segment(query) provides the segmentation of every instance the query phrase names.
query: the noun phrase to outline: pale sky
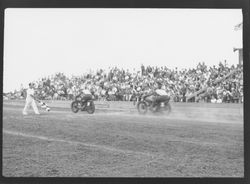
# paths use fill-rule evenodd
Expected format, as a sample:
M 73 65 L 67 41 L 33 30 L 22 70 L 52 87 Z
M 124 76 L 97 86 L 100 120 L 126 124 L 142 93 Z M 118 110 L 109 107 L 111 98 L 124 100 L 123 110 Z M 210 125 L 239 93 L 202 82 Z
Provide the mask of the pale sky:
M 10 8 L 5 10 L 4 35 L 4 54 L 3 91 L 8 92 L 19 88 L 22 83 L 26 88 L 28 83 L 53 74 L 57 72 L 63 72 L 70 77 L 72 75 L 79 75 L 92 69 L 102 68 L 106 69 L 115 66 L 126 69 L 131 69 L 135 68 L 139 70 L 141 64 L 155 66 L 166 66 L 170 68 L 178 67 L 179 69 L 194 67 L 200 62 L 204 62 L 208 65 L 218 65 L 219 61 L 223 61 L 226 59 L 229 64 L 238 64 L 238 53 L 233 51 L 233 47 L 242 47 L 242 30 L 234 31 L 234 26 L 242 22 L 242 13 L 241 9 L 83 9 L 22 9 Z

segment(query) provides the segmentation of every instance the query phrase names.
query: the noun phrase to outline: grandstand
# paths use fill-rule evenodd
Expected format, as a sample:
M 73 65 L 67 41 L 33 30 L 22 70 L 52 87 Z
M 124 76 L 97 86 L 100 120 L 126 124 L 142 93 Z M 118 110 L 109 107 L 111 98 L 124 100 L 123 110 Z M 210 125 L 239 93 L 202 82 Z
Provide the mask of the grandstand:
M 164 87 L 170 96 L 172 101 L 179 102 L 216 102 L 220 103 L 239 102 L 243 102 L 243 65 L 231 66 L 227 66 L 227 62 L 225 60 L 224 63 L 220 62 L 217 66 L 209 67 L 204 63 L 200 63 L 195 67 L 197 68 L 177 70 L 179 69 L 170 69 L 165 66 L 160 67 L 142 66 L 140 71 L 130 71 L 114 67 L 107 71 L 102 69 L 98 70 L 94 73 L 87 73 L 81 76 L 74 76 L 70 78 L 62 73 L 58 73 L 50 77 L 45 77 L 40 80 L 35 81 L 36 86 L 38 93 L 40 99 L 56 99 L 72 100 L 80 91 L 86 87 L 91 90 L 91 91 L 97 100 L 127 101 L 131 101 L 139 94 L 149 92 L 155 88 L 155 84 L 160 82 Z M 21 99 L 25 97 L 25 90 L 21 89 L 4 95 L 4 98 L 13 99 Z

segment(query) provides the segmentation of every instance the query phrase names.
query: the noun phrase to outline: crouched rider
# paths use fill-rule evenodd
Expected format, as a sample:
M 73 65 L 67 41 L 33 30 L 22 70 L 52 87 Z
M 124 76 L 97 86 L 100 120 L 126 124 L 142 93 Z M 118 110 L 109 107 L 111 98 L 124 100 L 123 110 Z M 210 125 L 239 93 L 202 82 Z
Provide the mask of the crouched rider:
M 85 89 L 81 91 L 81 93 L 76 96 L 76 99 L 80 99 L 80 101 L 84 103 L 87 102 L 87 101 L 92 99 L 93 97 L 90 91 L 86 88 Z
M 170 99 L 169 95 L 167 93 L 163 88 L 162 90 L 162 86 L 159 84 L 158 83 L 158 88 L 156 89 L 152 92 L 147 94 L 145 97 L 152 96 L 152 103 L 151 108 L 155 108 L 156 106 L 157 105 Z

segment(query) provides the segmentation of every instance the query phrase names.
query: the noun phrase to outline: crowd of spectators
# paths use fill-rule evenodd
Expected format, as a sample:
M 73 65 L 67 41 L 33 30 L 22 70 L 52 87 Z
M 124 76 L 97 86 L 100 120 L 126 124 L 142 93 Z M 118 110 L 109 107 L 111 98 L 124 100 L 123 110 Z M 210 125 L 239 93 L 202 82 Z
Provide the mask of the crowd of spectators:
M 158 83 L 162 84 L 162 88 L 168 93 L 173 101 L 178 102 L 199 102 L 224 103 L 239 103 L 243 102 L 243 67 L 239 65 L 235 66 L 234 65 L 228 66 L 227 61 L 219 62 L 218 66 L 208 66 L 204 63 L 199 63 L 195 68 L 187 69 L 171 69 L 165 66 L 159 67 L 141 65 L 140 71 L 134 69 L 131 71 L 122 69 L 115 67 L 110 68 L 106 71 L 101 68 L 94 72 L 89 72 L 80 76 L 74 76 L 68 77 L 62 73 L 58 73 L 52 76 L 43 78 L 35 82 L 38 93 L 39 99 L 64 99 L 73 100 L 76 95 L 80 93 L 80 91 L 86 88 L 89 89 L 97 100 L 130 101 L 140 94 L 148 92 L 155 89 Z M 25 96 L 25 90 L 21 89 L 12 93 L 6 94 L 6 98 L 21 98 Z M 188 100 L 189 95 L 193 94 L 201 89 L 205 89 L 203 93 Z M 225 79 L 222 78 L 232 72 L 235 72 Z M 215 81 L 221 80 L 221 82 L 216 83 Z

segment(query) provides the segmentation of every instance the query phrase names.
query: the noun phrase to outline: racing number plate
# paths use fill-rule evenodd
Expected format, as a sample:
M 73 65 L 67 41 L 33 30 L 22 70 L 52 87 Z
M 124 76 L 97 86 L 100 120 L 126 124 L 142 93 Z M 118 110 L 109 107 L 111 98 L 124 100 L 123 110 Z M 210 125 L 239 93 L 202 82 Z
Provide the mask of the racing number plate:
M 161 103 L 161 107 L 164 107 L 165 106 L 163 102 Z
M 90 102 L 87 102 L 87 106 L 90 106 Z

